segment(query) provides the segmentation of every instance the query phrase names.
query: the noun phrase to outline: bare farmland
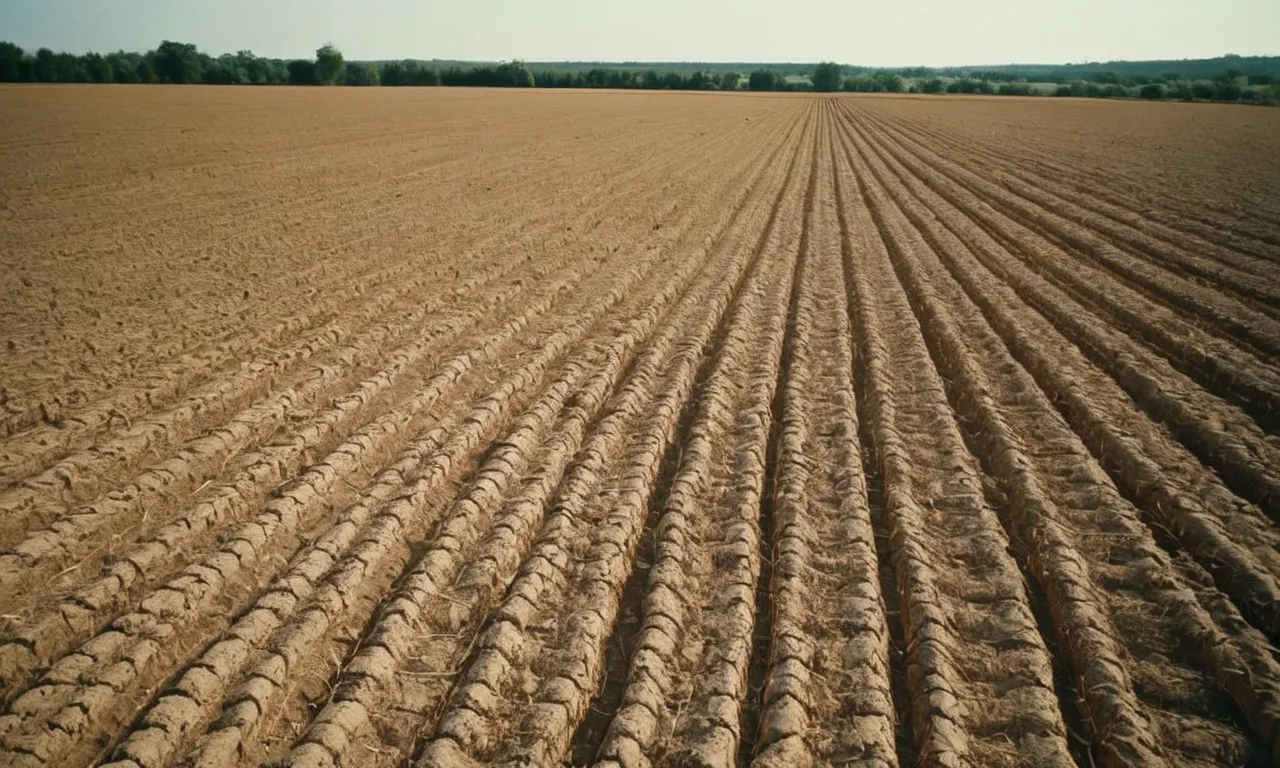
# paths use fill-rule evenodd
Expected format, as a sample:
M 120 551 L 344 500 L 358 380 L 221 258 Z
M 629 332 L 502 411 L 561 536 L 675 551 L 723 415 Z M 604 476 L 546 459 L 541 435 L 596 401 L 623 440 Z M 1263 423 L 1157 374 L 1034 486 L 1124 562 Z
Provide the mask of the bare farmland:
M 1045 100 L 392 90 L 23 87 L 0 89 L 0 653 L 0 761 L 7 765 L 560 766 L 1266 766 L 1280 759 L 1280 296 L 1280 112 L 1242 107 Z

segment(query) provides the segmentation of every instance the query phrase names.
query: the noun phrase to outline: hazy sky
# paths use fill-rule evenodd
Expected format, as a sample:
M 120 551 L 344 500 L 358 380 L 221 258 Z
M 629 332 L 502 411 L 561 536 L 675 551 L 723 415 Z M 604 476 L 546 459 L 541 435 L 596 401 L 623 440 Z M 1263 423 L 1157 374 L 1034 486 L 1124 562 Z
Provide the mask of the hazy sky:
M 912 0 L 908 2 L 841 0 L 650 0 L 628 2 L 601 0 L 393 0 L 200 0 L 0 0 L 0 37 L 32 50 L 41 46 L 73 52 L 152 49 L 162 38 L 194 43 L 212 55 L 246 48 L 271 57 L 310 57 L 319 44 L 332 40 L 351 59 L 418 58 L 569 60 L 814 61 L 824 59 L 867 65 L 1045 63 L 1280 53 L 1280 0 L 969 0 Z

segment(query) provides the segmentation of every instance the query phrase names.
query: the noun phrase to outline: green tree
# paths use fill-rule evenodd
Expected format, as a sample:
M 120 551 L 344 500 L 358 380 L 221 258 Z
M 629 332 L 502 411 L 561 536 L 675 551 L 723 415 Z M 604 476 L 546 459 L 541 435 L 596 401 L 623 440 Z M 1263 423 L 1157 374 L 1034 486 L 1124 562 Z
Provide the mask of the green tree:
M 346 66 L 345 84 L 349 86 L 375 86 L 380 84 L 380 73 L 377 65 L 359 62 L 351 62 Z
M 115 83 L 115 77 L 114 68 L 110 60 L 97 53 L 91 53 L 80 57 L 80 68 L 86 72 L 90 80 L 95 83 Z
M 719 89 L 723 91 L 735 91 L 739 89 L 741 80 L 741 75 L 736 72 L 727 72 L 720 75 L 719 85 Z
M 496 69 L 500 84 L 516 87 L 534 87 L 536 82 L 533 74 L 521 60 L 514 60 L 502 64 Z
M 36 53 L 33 64 L 32 72 L 34 81 L 46 83 L 57 82 L 58 75 L 56 57 L 52 50 L 47 48 L 40 48 Z
M 436 86 L 440 85 L 440 76 L 438 71 L 434 66 L 418 65 L 415 63 L 414 69 L 410 70 L 408 74 L 409 85 L 416 86 Z
M 891 93 L 901 93 L 904 89 L 903 79 L 898 74 L 886 72 L 876 73 L 875 78 L 879 86 L 879 90 Z
M 313 85 L 317 83 L 316 74 L 317 67 L 316 62 L 308 60 L 294 60 L 287 63 L 287 82 L 291 85 Z
M 25 54 L 22 48 L 10 42 L 0 42 L 0 81 L 7 82 L 17 82 L 23 80 L 23 74 Z
M 203 81 L 204 60 L 194 44 L 174 42 L 165 40 L 155 50 L 155 73 L 162 82 L 180 84 L 199 83 Z
M 269 61 L 257 56 L 248 50 L 241 50 L 234 55 L 238 71 L 243 74 L 244 82 L 252 84 L 264 84 L 270 82 Z
M 1239 100 L 1243 90 L 1233 77 L 1230 79 L 1224 79 L 1213 84 L 1214 89 L 1213 98 L 1219 101 L 1234 101 Z
M 1153 83 L 1142 86 L 1139 93 L 1140 98 L 1150 100 L 1157 100 L 1165 98 L 1165 89 L 1163 84 Z
M 135 53 L 126 53 L 122 51 L 108 54 L 104 57 L 112 68 L 115 82 L 120 83 L 136 83 L 141 82 L 138 72 L 139 65 L 143 61 L 143 57 Z
M 204 82 L 211 84 L 236 85 L 250 82 L 248 74 L 240 58 L 232 54 L 224 54 L 211 62 L 204 72 Z
M 773 71 L 762 69 L 758 69 L 750 73 L 748 80 L 748 89 L 752 91 L 770 91 L 779 90 L 780 81 L 783 79 Z
M 330 85 L 338 82 L 344 78 L 346 63 L 342 54 L 333 44 L 329 43 L 316 50 L 315 79 L 318 85 Z
M 833 62 L 822 62 L 816 67 L 811 79 L 815 91 L 822 92 L 834 92 L 840 90 L 842 83 L 842 77 L 840 65 Z
M 55 54 L 54 63 L 56 74 L 56 82 L 72 83 L 77 82 L 91 82 L 89 72 L 82 66 L 81 58 L 73 54 L 64 52 Z
M 388 86 L 404 86 L 409 84 L 408 69 L 414 63 L 407 61 L 403 62 L 395 61 L 391 61 L 381 64 L 381 70 L 379 74 L 380 84 Z
M 155 65 L 155 60 L 153 54 L 149 54 L 141 57 L 135 68 L 135 72 L 139 82 L 144 83 L 155 83 L 159 81 Z

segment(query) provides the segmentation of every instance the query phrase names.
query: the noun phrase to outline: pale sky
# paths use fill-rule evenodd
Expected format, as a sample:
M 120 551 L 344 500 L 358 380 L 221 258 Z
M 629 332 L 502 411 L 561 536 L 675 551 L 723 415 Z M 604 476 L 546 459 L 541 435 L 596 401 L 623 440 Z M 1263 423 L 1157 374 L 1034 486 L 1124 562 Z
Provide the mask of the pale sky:
M 620 2 L 577 0 L 201 0 L 0 0 L 0 37 L 30 50 L 42 47 L 73 52 L 152 49 L 163 39 L 191 42 L 212 55 L 246 49 L 271 57 L 310 57 L 318 45 L 332 40 L 349 59 L 432 58 L 482 60 L 733 61 L 810 62 L 823 60 L 874 66 L 1060 63 L 1122 59 L 1199 58 L 1228 54 L 1280 54 L 1280 0 L 1060 0 L 1036 3 L 1022 0 L 913 0 L 902 2 L 841 0 L 652 0 Z

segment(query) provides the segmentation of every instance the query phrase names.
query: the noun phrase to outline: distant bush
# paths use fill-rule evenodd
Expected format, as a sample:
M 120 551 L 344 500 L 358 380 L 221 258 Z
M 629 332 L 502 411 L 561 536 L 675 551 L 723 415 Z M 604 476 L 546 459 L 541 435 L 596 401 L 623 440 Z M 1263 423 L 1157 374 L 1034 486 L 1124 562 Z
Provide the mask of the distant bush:
M 1004 82 L 999 85 L 997 92 L 1002 95 L 1017 96 L 1025 96 L 1034 95 L 1035 92 L 1030 85 L 1026 83 Z
M 900 75 L 890 72 L 876 72 L 872 74 L 863 74 L 850 77 L 844 79 L 842 89 L 848 92 L 900 93 L 905 90 L 904 81 Z
M 947 91 L 946 84 L 939 78 L 931 78 L 920 84 L 919 88 L 922 93 L 931 94 L 939 94 Z
M 1213 90 L 1213 99 L 1221 101 L 1235 101 L 1240 99 L 1245 89 L 1243 89 L 1234 79 L 1215 82 Z
M 1166 97 L 1165 85 L 1157 83 L 1151 83 L 1141 87 L 1139 94 L 1140 98 L 1148 100 L 1160 100 Z
M 969 78 L 962 78 L 949 84 L 946 89 L 948 93 L 975 94 L 989 94 L 994 93 L 994 86 L 988 81 Z

